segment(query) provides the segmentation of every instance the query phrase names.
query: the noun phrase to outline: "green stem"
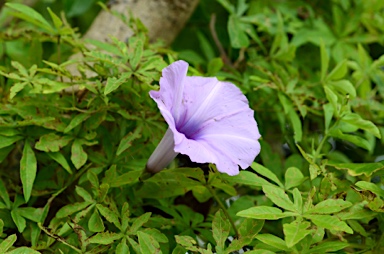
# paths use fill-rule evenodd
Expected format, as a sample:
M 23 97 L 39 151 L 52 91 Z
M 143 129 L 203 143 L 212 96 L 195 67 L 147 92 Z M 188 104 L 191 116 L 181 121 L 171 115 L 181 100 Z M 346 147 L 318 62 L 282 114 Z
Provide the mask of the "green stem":
M 235 233 L 237 239 L 238 237 L 239 239 L 239 234 L 237 229 L 233 220 L 229 214 L 225 206 L 216 194 L 214 190 L 213 190 L 211 186 L 207 185 L 206 186 L 207 188 L 220 207 L 221 208 L 228 219 Z

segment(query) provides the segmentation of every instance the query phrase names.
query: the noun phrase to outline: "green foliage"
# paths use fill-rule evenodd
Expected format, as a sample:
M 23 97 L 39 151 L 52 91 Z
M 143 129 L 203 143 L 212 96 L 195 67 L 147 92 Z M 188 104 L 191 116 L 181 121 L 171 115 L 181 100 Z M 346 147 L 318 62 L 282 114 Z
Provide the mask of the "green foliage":
M 147 33 L 140 21 L 131 17 L 125 20 L 135 33 L 126 43 L 112 38 L 107 42 L 92 40 L 82 41 L 80 33 L 69 24 L 91 9 L 95 1 L 52 1 L 49 9 L 44 0 L 34 9 L 18 3 L 8 3 L 3 7 L 0 20 L 10 24 L 0 28 L 0 253 L 238 253 L 382 253 L 384 249 L 384 161 L 384 105 L 384 3 L 380 1 L 281 1 L 231 0 L 202 1 L 188 24 L 172 46 L 174 51 L 149 42 Z M 177 58 L 190 61 L 190 75 L 214 76 L 238 85 L 248 98 L 262 135 L 260 155 L 250 168 L 235 176 L 217 173 L 214 165 L 193 164 L 181 156 L 166 170 L 151 176 L 144 171 L 146 161 L 168 128 L 147 92 L 157 88 L 162 69 Z

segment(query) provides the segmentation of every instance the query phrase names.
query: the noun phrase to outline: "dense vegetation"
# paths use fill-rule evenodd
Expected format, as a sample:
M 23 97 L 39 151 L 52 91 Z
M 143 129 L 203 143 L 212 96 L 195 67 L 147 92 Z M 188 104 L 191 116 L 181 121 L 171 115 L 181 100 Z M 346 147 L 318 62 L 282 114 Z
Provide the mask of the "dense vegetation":
M 160 42 L 149 43 L 146 30 L 134 16 L 125 20 L 135 33 L 126 43 L 113 39 L 108 43 L 93 40 L 83 41 L 81 35 L 98 12 L 95 1 L 40 1 L 33 9 L 21 4 L 7 2 L 0 12 L 0 253 L 258 253 L 384 253 L 384 247 L 384 50 L 384 0 L 285 1 L 231 0 L 202 1 L 184 29 L 169 49 Z M 149 90 L 157 90 L 162 69 L 177 59 L 189 61 L 189 76 L 213 76 L 236 84 L 248 98 L 261 134 L 261 152 L 251 167 L 235 176 L 219 173 L 213 164 L 205 165 L 192 163 L 187 156 L 179 155 L 167 169 L 153 175 L 144 172 L 146 161 L 168 128 L 155 103 L 148 95 Z M 82 58 L 69 58 L 79 52 Z

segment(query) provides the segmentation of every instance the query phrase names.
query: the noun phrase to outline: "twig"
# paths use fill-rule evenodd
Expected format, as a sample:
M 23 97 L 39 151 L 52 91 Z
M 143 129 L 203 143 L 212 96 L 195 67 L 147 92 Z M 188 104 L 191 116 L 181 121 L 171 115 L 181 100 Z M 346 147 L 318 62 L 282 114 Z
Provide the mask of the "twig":
M 38 224 L 39 228 L 46 233 L 49 237 L 53 238 L 58 241 L 66 245 L 74 250 L 78 253 L 82 253 L 82 251 L 74 246 L 65 241 L 65 239 L 58 235 L 53 233 L 51 233 L 49 229 L 41 225 L 43 224 L 39 223 Z
M 216 19 L 216 15 L 217 14 L 213 13 L 210 20 L 209 26 L 212 37 L 220 53 L 221 58 L 222 58 L 224 63 L 229 66 L 233 68 L 233 65 L 227 55 L 223 47 L 218 38 L 215 28 Z

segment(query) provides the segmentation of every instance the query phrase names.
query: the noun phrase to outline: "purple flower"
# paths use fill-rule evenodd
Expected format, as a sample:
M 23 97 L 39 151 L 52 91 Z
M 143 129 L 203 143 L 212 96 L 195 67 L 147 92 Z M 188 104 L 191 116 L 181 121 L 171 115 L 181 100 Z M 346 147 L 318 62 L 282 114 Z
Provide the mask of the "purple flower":
M 202 163 L 215 163 L 218 171 L 232 175 L 239 174 L 238 164 L 242 169 L 249 167 L 261 150 L 258 140 L 260 136 L 254 116 L 254 112 L 249 107 L 247 99 L 237 87 L 231 83 L 219 81 L 215 78 L 199 77 L 187 77 L 188 64 L 183 61 L 177 61 L 163 70 L 159 91 L 150 91 L 151 98 L 155 100 L 162 115 L 169 126 L 165 135 L 147 162 L 147 171 L 158 172 L 168 165 L 179 153 L 188 155 L 193 162 Z

